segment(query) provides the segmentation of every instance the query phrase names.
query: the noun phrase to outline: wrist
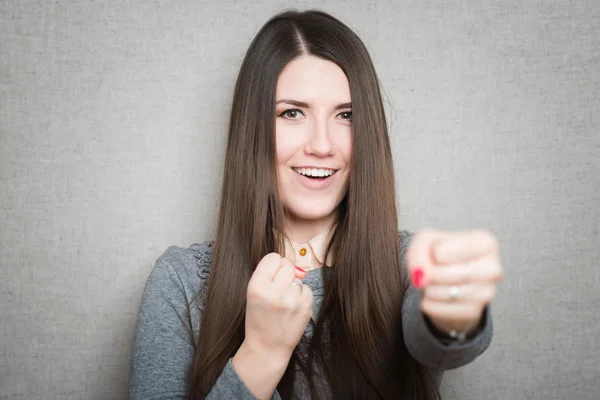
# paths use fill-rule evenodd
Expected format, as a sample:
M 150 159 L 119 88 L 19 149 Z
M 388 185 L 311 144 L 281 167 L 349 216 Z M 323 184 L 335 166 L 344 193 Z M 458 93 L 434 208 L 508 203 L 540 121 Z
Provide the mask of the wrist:
M 473 337 L 478 328 L 479 322 L 475 321 L 456 322 L 440 321 L 425 316 L 425 319 L 428 326 L 433 335 L 441 339 L 456 341 L 463 341 Z
M 254 395 L 260 399 L 270 399 L 285 371 L 290 360 L 291 354 L 279 353 L 272 350 L 259 348 L 244 341 L 232 359 L 232 365 L 235 371 L 247 387 Z
M 454 322 L 449 323 L 444 321 L 443 322 L 434 320 L 430 320 L 433 326 L 435 331 L 448 334 L 447 333 L 451 331 L 455 331 L 464 333 L 468 335 L 472 334 L 476 329 L 478 325 L 477 321 L 463 322 L 458 323 Z
M 242 353 L 258 360 L 271 363 L 275 365 L 284 364 L 286 368 L 295 348 L 267 345 L 259 340 L 253 340 L 246 337 L 240 347 Z

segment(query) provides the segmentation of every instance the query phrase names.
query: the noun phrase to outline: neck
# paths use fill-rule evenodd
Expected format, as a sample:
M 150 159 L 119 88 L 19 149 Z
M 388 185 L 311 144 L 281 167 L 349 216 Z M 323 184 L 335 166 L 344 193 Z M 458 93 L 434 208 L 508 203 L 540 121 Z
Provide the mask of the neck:
M 316 220 L 304 219 L 291 215 L 287 215 L 284 234 L 292 241 L 296 243 L 303 243 L 308 241 L 322 232 L 331 228 L 335 219 L 335 215 L 333 214 L 324 218 Z

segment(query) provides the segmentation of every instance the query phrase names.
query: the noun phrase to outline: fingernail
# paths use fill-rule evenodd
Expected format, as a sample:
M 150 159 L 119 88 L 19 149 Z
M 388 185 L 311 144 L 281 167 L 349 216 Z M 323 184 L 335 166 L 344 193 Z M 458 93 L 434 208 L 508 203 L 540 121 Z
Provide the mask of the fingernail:
M 423 282 L 424 274 L 423 270 L 419 267 L 415 267 L 417 268 L 413 269 L 412 276 L 412 282 L 414 287 L 419 288 L 422 286 Z
M 296 269 L 302 272 L 306 273 L 306 270 L 305 270 L 298 266 L 295 266 Z

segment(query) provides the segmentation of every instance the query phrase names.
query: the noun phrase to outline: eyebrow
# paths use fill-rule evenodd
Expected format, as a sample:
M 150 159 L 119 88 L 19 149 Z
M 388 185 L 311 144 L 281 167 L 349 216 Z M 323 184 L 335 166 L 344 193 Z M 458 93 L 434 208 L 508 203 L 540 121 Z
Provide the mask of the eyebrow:
M 299 107 L 305 108 L 309 108 L 309 104 L 305 102 L 289 99 L 283 99 L 276 102 L 276 105 L 281 103 L 285 103 Z M 351 102 L 347 102 L 345 103 L 341 103 L 335 106 L 335 110 L 341 109 L 352 108 L 352 104 Z

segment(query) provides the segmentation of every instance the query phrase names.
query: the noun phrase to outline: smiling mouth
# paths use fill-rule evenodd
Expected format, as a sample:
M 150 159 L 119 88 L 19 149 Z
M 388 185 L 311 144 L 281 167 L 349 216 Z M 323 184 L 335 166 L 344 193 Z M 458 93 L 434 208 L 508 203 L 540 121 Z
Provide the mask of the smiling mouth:
M 323 180 L 329 177 L 334 174 L 337 170 L 333 169 L 323 168 L 301 168 L 291 167 L 294 171 L 308 178 L 315 179 L 319 179 Z

